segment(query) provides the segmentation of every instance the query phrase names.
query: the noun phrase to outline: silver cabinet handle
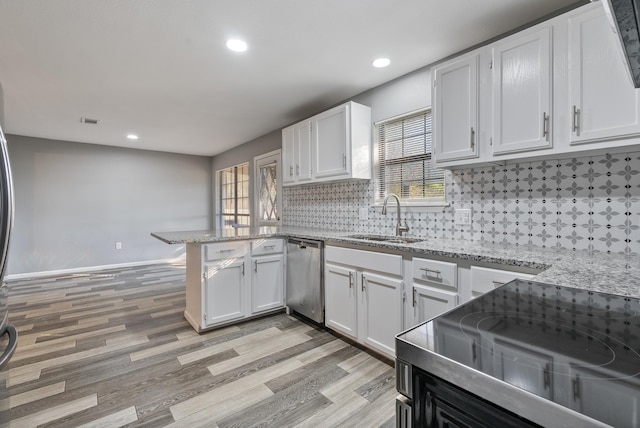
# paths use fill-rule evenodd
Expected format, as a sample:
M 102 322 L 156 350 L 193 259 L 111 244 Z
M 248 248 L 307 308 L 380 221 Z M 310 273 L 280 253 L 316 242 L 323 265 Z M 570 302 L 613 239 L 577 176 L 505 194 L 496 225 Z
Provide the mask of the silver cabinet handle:
M 365 290 L 365 283 L 366 279 L 364 275 L 362 275 L 361 287 L 361 291 L 364 292 Z
M 474 149 L 475 145 L 475 131 L 474 127 L 471 127 L 470 134 L 470 148 L 473 149 Z
M 572 123 L 573 121 L 572 129 L 574 133 L 578 134 L 579 132 L 579 128 L 580 108 L 579 110 L 575 104 L 573 107 L 573 118 Z
M 549 115 L 544 112 L 543 113 L 543 119 L 542 134 L 543 138 L 545 138 L 548 142 L 549 136 Z
M 416 301 L 416 289 L 414 286 L 412 294 L 412 306 L 415 307 L 417 302 Z
M 343 168 L 347 169 L 347 158 L 346 154 L 343 154 Z
M 349 273 L 349 288 L 351 289 L 353 286 L 353 278 L 351 270 Z
M 441 271 L 427 268 L 420 268 L 420 270 L 424 271 L 426 276 L 429 276 L 439 278 L 441 277 Z
M 266 250 L 270 249 L 274 249 L 275 247 L 275 245 L 270 245 L 262 247 Z
M 300 173 L 300 169 L 299 164 L 296 164 L 296 175 L 298 175 L 299 177 Z
M 254 272 L 257 273 L 258 262 L 256 259 L 254 262 Z
M 217 252 L 219 253 L 225 253 L 232 252 L 235 250 L 233 249 L 222 249 Z
M 245 263 L 243 262 L 241 266 L 242 270 L 242 272 L 241 270 L 243 277 L 245 274 Z
M 543 370 L 544 387 L 545 389 L 549 389 L 551 385 L 551 367 L 550 363 L 546 363 L 546 364 Z
M 573 396 L 574 401 L 576 401 L 581 398 L 580 397 L 580 380 L 579 375 L 576 375 L 574 380 L 573 378 L 572 382 Z
M 290 175 L 292 178 L 293 174 L 293 165 L 290 165 Z

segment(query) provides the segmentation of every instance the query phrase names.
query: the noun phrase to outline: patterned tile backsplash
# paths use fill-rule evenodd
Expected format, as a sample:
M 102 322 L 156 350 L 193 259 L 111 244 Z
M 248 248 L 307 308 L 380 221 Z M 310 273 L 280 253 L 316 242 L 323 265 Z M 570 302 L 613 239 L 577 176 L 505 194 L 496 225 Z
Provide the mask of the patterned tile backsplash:
M 640 152 L 551 160 L 446 171 L 446 195 L 449 206 L 435 212 L 427 212 L 402 208 L 402 218 L 409 224 L 411 236 L 475 240 L 571 249 L 587 249 L 626 254 L 640 254 Z M 334 183 L 283 188 L 283 225 L 388 235 L 395 233 L 395 210 L 383 217 L 380 207 L 375 207 L 375 184 L 373 180 Z M 472 225 L 454 225 L 454 211 L 461 208 L 472 209 Z M 360 208 L 367 208 L 368 220 L 360 220 Z

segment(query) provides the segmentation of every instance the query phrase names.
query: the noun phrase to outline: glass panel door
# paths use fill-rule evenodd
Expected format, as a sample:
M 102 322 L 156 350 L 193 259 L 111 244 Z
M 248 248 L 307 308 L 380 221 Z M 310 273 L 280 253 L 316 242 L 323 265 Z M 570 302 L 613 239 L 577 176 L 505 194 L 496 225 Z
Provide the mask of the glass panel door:
M 256 179 L 255 183 L 256 203 L 256 226 L 275 226 L 281 224 L 281 203 L 280 199 L 281 191 L 280 158 L 280 149 L 255 158 L 255 166 L 254 170 Z

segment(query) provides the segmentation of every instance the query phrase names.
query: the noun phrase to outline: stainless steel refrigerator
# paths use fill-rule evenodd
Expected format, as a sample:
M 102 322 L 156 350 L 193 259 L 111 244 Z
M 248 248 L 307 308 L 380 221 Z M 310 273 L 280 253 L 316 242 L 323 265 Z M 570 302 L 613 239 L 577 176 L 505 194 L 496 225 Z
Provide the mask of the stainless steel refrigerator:
M 17 332 L 14 326 L 8 323 L 8 289 L 4 280 L 6 269 L 10 237 L 13 224 L 14 211 L 13 210 L 13 192 L 12 179 L 8 153 L 7 143 L 1 128 L 0 129 L 0 285 L 0 371 L 5 366 L 13 354 L 17 346 Z

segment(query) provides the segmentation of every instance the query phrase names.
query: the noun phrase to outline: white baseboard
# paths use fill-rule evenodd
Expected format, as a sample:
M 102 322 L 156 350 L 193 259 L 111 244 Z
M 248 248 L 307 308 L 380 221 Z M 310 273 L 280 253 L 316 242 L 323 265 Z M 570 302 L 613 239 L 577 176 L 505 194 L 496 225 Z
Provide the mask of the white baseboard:
M 186 255 L 180 257 L 169 259 L 151 260 L 145 261 L 133 262 L 85 267 L 56 270 L 34 272 L 14 274 L 6 275 L 5 281 L 45 277 L 66 275 L 78 273 L 89 272 L 112 269 L 150 265 L 159 264 L 180 263 L 184 263 L 186 259 Z

